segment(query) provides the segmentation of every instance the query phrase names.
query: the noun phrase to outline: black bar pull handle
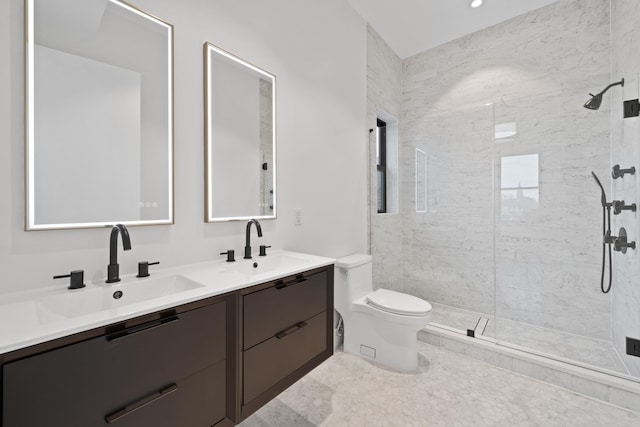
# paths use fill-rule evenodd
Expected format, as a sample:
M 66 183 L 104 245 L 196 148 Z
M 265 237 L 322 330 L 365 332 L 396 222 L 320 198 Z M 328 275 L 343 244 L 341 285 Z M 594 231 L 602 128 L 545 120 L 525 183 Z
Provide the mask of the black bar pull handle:
M 150 322 L 139 325 L 119 331 L 110 334 L 106 336 L 106 340 L 110 342 L 114 341 L 145 331 L 179 320 L 179 318 L 176 314 L 168 317 L 163 318 Z
M 105 417 L 105 421 L 109 424 L 113 423 L 137 410 L 142 408 L 178 390 L 178 386 L 174 383 L 157 392 L 143 398 Z
M 291 281 L 287 282 L 280 282 L 275 285 L 276 290 L 277 289 L 282 289 L 305 282 L 307 280 L 304 276 L 300 276 L 295 279 Z
M 307 325 L 307 323 L 303 321 L 301 321 L 290 327 L 276 334 L 275 336 L 277 339 L 281 339 L 299 330 L 305 326 Z

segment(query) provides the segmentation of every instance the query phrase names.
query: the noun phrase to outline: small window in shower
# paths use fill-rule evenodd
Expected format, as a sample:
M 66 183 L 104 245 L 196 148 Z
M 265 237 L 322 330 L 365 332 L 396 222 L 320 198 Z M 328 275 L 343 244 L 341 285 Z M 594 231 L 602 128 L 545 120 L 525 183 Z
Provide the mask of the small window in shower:
M 395 214 L 399 212 L 398 193 L 398 121 L 392 116 L 384 112 L 380 111 L 377 118 L 376 137 L 376 154 L 375 158 L 376 190 L 377 200 L 376 202 L 378 214 Z
M 387 213 L 387 180 L 386 159 L 387 135 L 386 122 L 385 122 L 377 118 L 377 132 L 376 155 L 377 177 L 377 213 Z
M 501 208 L 501 219 L 519 219 L 531 211 L 537 209 L 539 202 L 539 154 L 527 154 L 529 155 L 505 156 L 501 158 L 500 176 Z

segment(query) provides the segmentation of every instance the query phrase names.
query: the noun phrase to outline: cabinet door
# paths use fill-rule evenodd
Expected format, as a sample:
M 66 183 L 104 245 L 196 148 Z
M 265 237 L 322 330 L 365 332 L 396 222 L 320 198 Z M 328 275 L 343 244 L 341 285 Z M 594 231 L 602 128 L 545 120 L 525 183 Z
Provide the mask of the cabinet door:
M 102 426 L 106 424 L 105 418 L 126 409 L 139 408 L 111 423 L 115 425 L 166 426 L 193 426 L 212 425 L 224 416 L 224 380 L 226 302 L 216 304 L 183 313 L 102 337 L 96 338 L 3 365 L 3 427 L 50 426 L 81 427 Z M 160 409 L 170 407 L 185 417 L 185 421 L 177 424 Z M 128 424 L 128 420 L 135 419 L 142 414 L 155 422 L 148 424 Z M 195 409 L 190 402 L 196 396 L 204 396 L 208 403 Z M 206 424 L 201 423 L 202 416 L 190 412 L 205 411 Z
M 243 350 L 248 349 L 296 323 L 310 318 L 319 313 L 327 310 L 327 272 L 323 271 L 312 275 L 306 275 L 275 282 L 272 287 L 243 296 L 244 321 L 243 326 Z

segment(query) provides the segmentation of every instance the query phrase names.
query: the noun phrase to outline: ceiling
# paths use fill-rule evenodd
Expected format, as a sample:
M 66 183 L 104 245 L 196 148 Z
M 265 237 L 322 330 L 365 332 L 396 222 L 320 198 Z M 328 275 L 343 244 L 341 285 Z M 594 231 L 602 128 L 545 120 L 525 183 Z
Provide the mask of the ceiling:
M 558 0 L 485 0 L 482 6 L 474 9 L 469 6 L 471 0 L 347 0 L 356 11 L 365 19 L 396 53 L 402 59 L 424 51 L 471 33 L 491 26 L 519 15 L 552 3 Z

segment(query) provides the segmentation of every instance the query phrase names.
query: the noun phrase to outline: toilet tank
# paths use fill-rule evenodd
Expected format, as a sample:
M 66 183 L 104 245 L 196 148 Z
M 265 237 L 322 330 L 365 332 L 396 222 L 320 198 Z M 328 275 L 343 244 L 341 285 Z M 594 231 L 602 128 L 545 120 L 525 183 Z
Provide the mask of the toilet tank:
M 340 312 L 340 307 L 353 302 L 373 291 L 372 276 L 372 256 L 363 254 L 354 254 L 336 260 L 335 265 L 336 269 L 334 289 L 336 303 L 336 307 Z

